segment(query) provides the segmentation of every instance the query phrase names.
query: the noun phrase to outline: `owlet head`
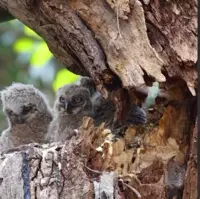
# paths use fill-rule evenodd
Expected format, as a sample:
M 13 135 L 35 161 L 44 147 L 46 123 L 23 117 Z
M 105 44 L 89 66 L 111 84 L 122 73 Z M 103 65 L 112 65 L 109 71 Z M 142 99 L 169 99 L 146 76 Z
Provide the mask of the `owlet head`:
M 47 105 L 48 103 L 44 95 L 38 90 L 31 85 L 27 85 L 20 83 L 13 83 L 13 84 L 5 89 L 5 90 L 1 91 L 1 96 L 3 108 L 4 113 L 6 114 L 9 120 L 12 124 L 22 124 L 30 121 L 35 118 L 39 118 L 40 117 L 47 112 L 48 107 Z
M 92 96 L 96 91 L 96 89 L 95 84 L 91 78 L 87 77 L 80 77 L 80 85 L 86 88 L 90 91 L 90 95 Z
M 66 85 L 62 87 L 57 91 L 57 96 L 54 108 L 60 113 L 68 115 L 77 115 L 75 114 L 89 115 L 92 111 L 92 103 L 90 99 L 90 94 L 89 90 L 81 86 L 77 85 Z

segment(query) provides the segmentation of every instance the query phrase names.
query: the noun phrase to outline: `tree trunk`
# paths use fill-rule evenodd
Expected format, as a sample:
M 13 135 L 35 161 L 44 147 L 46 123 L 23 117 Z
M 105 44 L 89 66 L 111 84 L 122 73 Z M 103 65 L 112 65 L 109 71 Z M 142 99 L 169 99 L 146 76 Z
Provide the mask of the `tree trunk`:
M 97 87 L 102 92 L 107 91 L 112 92 L 119 111 L 116 113 L 118 118 L 126 108 L 125 97 L 130 98 L 136 103 L 142 103 L 141 92 L 155 80 L 160 83 L 160 88 L 165 94 L 161 96 L 168 99 L 166 107 L 162 98 L 158 98 L 153 112 L 148 115 L 150 121 L 147 125 L 128 128 L 124 137 L 114 142 L 110 140 L 111 135 L 103 124 L 98 127 L 94 127 L 92 120 L 85 117 L 78 136 L 67 141 L 64 145 L 58 144 L 46 145 L 38 147 L 30 146 L 22 147 L 1 156 L 0 165 L 0 195 L 1 199 L 14 198 L 42 198 L 64 198 L 68 199 L 81 198 L 112 198 L 125 199 L 140 198 L 144 199 L 185 198 L 197 199 L 197 164 L 196 151 L 197 121 L 194 129 L 196 117 L 197 61 L 197 1 L 193 0 L 189 1 L 129 0 L 118 1 L 102 0 L 95 1 L 85 0 L 71 0 L 67 1 L 57 0 L 51 1 L 25 0 L 17 1 L 1 0 L 0 8 L 7 10 L 14 16 L 39 34 L 44 38 L 53 54 L 70 70 L 78 74 L 89 76 L 93 79 Z M 124 92 L 128 91 L 129 95 L 118 94 Z

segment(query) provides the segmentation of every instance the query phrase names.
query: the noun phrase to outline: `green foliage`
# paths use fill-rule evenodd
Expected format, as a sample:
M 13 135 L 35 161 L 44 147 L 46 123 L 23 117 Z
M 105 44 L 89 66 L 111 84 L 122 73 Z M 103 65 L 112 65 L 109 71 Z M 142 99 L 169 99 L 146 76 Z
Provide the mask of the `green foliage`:
M 36 39 L 38 39 L 38 41 L 33 44 L 34 46 L 34 50 L 32 52 L 30 61 L 31 65 L 31 66 L 36 67 L 41 67 L 45 65 L 45 63 L 46 63 L 52 59 L 53 57 L 52 53 L 49 50 L 47 45 L 43 40 L 41 37 L 28 27 L 26 26 L 24 26 L 24 33 L 28 36 L 32 37 Z
M 24 29 L 25 37 L 20 38 L 17 40 L 15 42 L 13 46 L 15 52 L 20 54 L 21 53 L 28 53 L 30 58 L 30 65 L 33 67 L 41 67 L 48 63 L 53 57 L 52 53 L 49 50 L 47 44 L 43 41 L 41 37 L 39 36 L 33 31 L 29 28 L 25 26 L 24 25 Z M 32 39 L 36 39 L 36 41 L 35 41 Z
M 42 38 L 36 33 L 31 29 L 29 27 L 25 26 L 24 27 L 24 33 L 25 35 L 33 37 L 37 39 L 42 40 Z
M 53 88 L 55 92 L 58 88 L 59 88 L 66 84 L 69 84 L 74 82 L 78 80 L 79 76 L 74 74 L 74 73 L 71 72 L 66 69 L 61 69 L 61 70 L 57 72 L 56 77 L 53 83 Z
M 144 105 L 146 108 L 150 108 L 151 106 L 155 104 L 155 100 L 158 95 L 159 91 L 159 84 L 158 82 L 154 82 L 152 86 L 152 87 L 149 88 L 148 95 L 145 101 Z
M 30 52 L 33 48 L 33 41 L 31 39 L 24 37 L 22 38 L 21 38 L 17 40 L 16 41 L 13 46 L 14 50 L 18 53 Z
M 24 54 L 24 53 L 28 54 L 30 67 L 31 66 L 32 67 L 38 68 L 43 67 L 49 63 L 53 58 L 52 54 L 49 50 L 47 45 L 41 37 L 28 27 L 27 26 L 23 26 L 23 32 L 25 36 L 20 38 L 16 40 L 13 46 L 14 51 L 19 54 Z M 53 82 L 52 87 L 54 91 L 65 84 L 71 83 L 77 80 L 78 78 L 79 77 L 66 69 L 61 69 L 55 75 L 55 79 Z
M 44 65 L 46 63 L 51 60 L 53 56 L 51 52 L 49 50 L 46 43 L 42 42 L 43 43 L 38 44 L 34 52 L 33 52 L 30 60 L 31 66 L 36 67 L 40 67 Z

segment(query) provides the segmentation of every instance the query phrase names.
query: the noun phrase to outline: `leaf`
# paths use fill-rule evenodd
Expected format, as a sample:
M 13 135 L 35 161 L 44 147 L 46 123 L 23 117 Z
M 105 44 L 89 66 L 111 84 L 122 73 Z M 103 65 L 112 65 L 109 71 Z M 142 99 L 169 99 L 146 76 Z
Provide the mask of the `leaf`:
M 24 33 L 28 36 L 34 37 L 38 39 L 42 39 L 41 40 L 43 39 L 36 33 L 31 29 L 29 27 L 25 26 L 24 27 Z
M 33 48 L 33 41 L 31 39 L 23 37 L 23 38 L 18 39 L 14 44 L 13 47 L 14 51 L 18 53 L 22 53 L 24 52 L 31 51 Z
M 57 72 L 56 77 L 53 83 L 53 88 L 55 91 L 59 88 L 66 84 L 69 84 L 76 81 L 76 79 L 77 81 L 79 76 L 73 73 L 66 69 L 61 69 L 61 70 Z
M 39 44 L 35 50 L 35 51 L 32 55 L 30 62 L 33 67 L 40 67 L 50 60 L 53 56 L 52 54 L 49 50 L 46 43 L 44 42 L 43 42 Z

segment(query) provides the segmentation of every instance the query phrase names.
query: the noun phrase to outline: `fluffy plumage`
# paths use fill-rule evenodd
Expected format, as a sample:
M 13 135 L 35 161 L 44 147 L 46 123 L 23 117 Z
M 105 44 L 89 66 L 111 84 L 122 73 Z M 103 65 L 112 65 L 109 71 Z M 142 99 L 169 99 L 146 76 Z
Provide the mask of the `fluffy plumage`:
M 91 78 L 85 77 L 80 77 L 80 81 L 78 82 L 81 82 L 77 85 L 79 85 L 86 88 L 90 91 L 90 96 L 92 97 L 97 91 L 94 83 Z
M 90 97 L 90 93 L 88 89 L 80 85 L 73 84 L 71 85 L 66 85 L 62 87 L 57 91 L 56 98 L 54 105 L 54 118 L 50 125 L 48 134 L 47 139 L 49 141 L 60 141 L 70 137 L 74 130 L 75 129 L 79 128 L 82 122 L 83 117 L 86 116 L 92 116 L 93 114 L 92 103 Z
M 97 125 L 101 124 L 102 122 L 106 122 L 106 125 L 113 128 L 117 126 L 125 126 L 143 124 L 147 122 L 146 113 L 143 109 L 132 103 L 128 112 L 126 115 L 125 119 L 122 124 L 116 125 L 114 123 L 114 116 L 116 109 L 116 107 L 114 103 L 108 98 L 109 99 L 104 99 L 100 92 L 96 90 L 95 85 L 92 80 L 91 78 L 82 77 L 80 81 L 80 85 L 86 87 L 89 91 L 90 89 L 91 96 L 91 100 L 93 104 L 93 108 L 94 114 L 93 116 L 96 124 Z M 114 130 L 116 129 L 111 129 Z
M 138 124 L 142 124 L 146 122 L 146 112 L 134 104 L 133 104 L 125 119 L 124 124 L 116 125 L 114 123 L 114 116 L 116 109 L 115 104 L 109 99 L 104 99 L 100 92 L 97 91 L 93 82 L 90 78 L 85 77 L 81 77 L 78 83 L 73 84 L 64 86 L 57 91 L 56 98 L 54 106 L 54 118 L 50 125 L 48 134 L 47 139 L 49 141 L 63 141 L 67 138 L 70 138 L 74 131 L 74 129 L 78 129 L 82 123 L 83 116 L 88 116 L 93 118 L 96 125 L 98 125 L 105 121 L 107 127 L 111 128 L 115 133 L 115 129 L 125 125 Z
M 34 142 L 40 143 L 44 142 L 45 135 L 47 131 L 48 126 L 52 119 L 52 115 L 46 97 L 38 90 L 34 86 L 30 85 L 26 85 L 21 83 L 14 83 L 2 91 L 1 92 L 1 98 L 4 112 L 7 118 L 9 126 L 2 134 L 1 137 L 0 150 L 5 150 L 12 147 L 16 147 L 23 144 L 28 144 Z
M 137 125 L 146 123 L 147 122 L 146 113 L 143 109 L 132 103 L 128 112 L 125 117 L 124 122 L 114 121 L 114 117 L 116 109 L 116 107 L 114 103 L 110 100 L 108 99 L 104 99 L 102 95 L 100 93 L 98 97 L 95 97 L 95 101 L 94 99 L 93 104 L 94 116 L 93 114 L 94 121 L 96 125 L 100 125 L 103 122 L 105 122 L 106 127 L 110 128 L 111 130 L 114 134 L 118 134 L 121 132 L 123 132 L 126 127 L 133 125 Z

